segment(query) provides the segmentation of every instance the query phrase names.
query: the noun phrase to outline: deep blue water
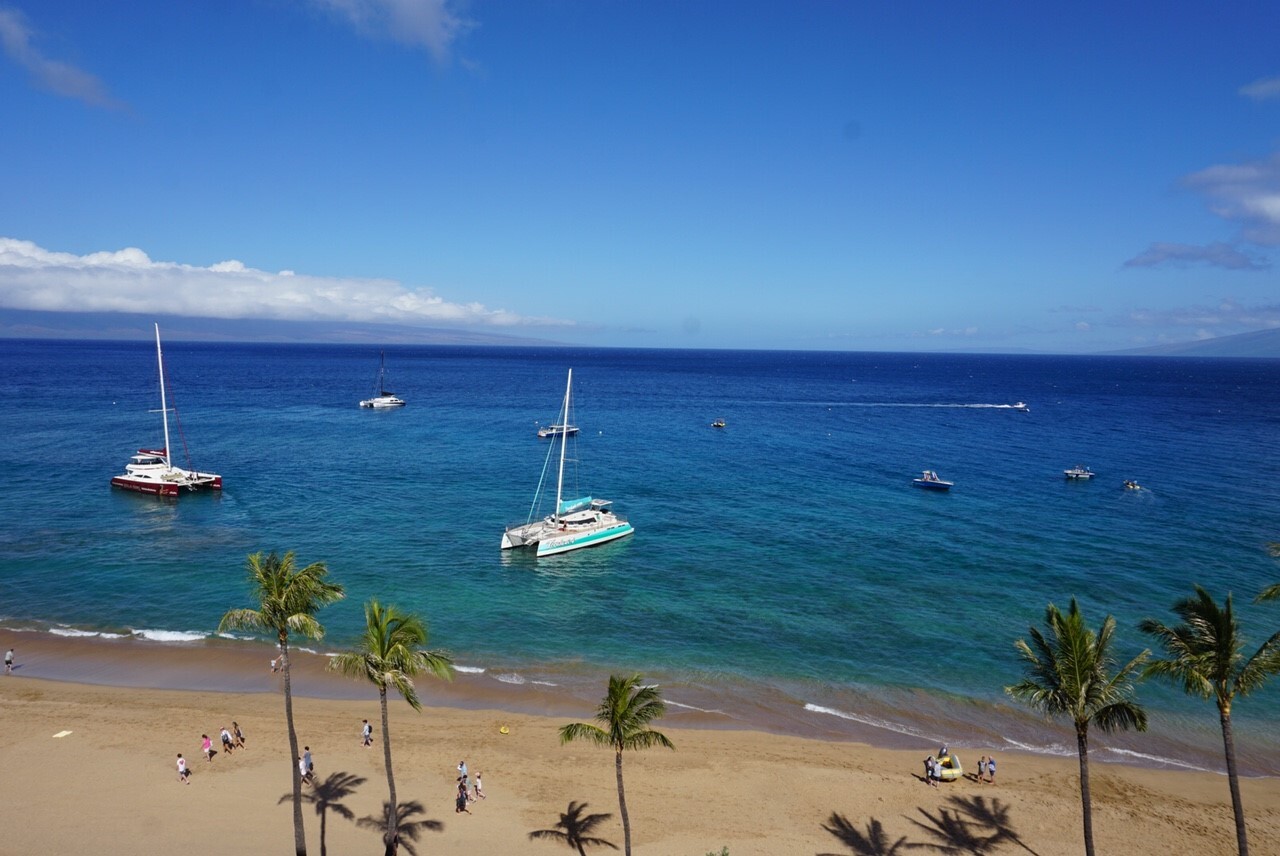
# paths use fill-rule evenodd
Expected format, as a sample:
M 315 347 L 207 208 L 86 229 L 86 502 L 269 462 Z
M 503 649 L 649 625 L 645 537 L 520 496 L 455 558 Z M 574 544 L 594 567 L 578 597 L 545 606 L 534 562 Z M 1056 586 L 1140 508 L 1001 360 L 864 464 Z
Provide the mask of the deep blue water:
M 159 500 L 109 488 L 134 449 L 162 445 L 154 343 L 0 341 L 0 572 L 4 623 L 164 635 L 208 635 L 228 608 L 248 604 L 242 566 L 249 552 L 295 550 L 300 562 L 325 561 L 349 598 L 321 614 L 333 647 L 357 633 L 363 600 L 375 596 L 426 616 L 435 646 L 501 679 L 596 684 L 603 670 L 639 670 L 664 682 L 670 699 L 746 721 L 819 732 L 872 725 L 900 738 L 964 735 L 1045 749 L 1062 736 L 1008 708 L 1001 688 L 1020 676 L 1012 643 L 1042 617 L 1045 604 L 1078 598 L 1094 624 L 1110 613 L 1120 622 L 1120 652 L 1131 656 L 1146 644 L 1134 625 L 1145 616 L 1173 620 L 1167 606 L 1200 582 L 1220 597 L 1232 591 L 1254 645 L 1280 627 L 1280 606 L 1252 606 L 1251 597 L 1280 574 L 1264 545 L 1280 536 L 1280 361 L 1027 356 L 440 347 L 387 347 L 388 383 L 409 405 L 389 413 L 360 410 L 355 403 L 373 391 L 379 349 L 366 347 L 165 343 L 166 373 L 193 465 L 224 476 L 224 493 Z M 503 526 L 526 516 L 548 447 L 534 429 L 556 418 L 567 368 L 573 367 L 583 491 L 613 499 L 637 528 L 633 538 L 542 561 L 498 549 Z M 1213 707 L 1146 684 L 1141 695 L 1163 712 L 1158 734 L 1114 742 L 1120 749 L 1214 767 L 1219 753 Z M 1280 692 L 1269 690 L 1236 706 L 1237 725 L 1250 749 L 1276 758 Z M 948 495 L 912 489 L 909 480 L 928 467 L 957 484 Z M 1091 483 L 1066 483 L 1061 470 L 1079 462 L 1099 473 Z M 1027 401 L 1029 414 L 1002 406 Z

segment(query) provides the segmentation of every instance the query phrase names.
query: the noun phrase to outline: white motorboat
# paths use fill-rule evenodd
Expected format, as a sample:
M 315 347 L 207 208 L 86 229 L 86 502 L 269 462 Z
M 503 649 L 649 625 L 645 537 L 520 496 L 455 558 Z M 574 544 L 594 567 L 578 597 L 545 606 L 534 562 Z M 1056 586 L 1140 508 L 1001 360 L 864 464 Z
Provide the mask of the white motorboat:
M 1078 465 L 1063 471 L 1066 479 L 1071 480 L 1085 480 L 1093 478 L 1095 474 L 1087 466 Z
M 537 431 L 537 436 L 544 439 L 548 438 L 552 438 L 564 435 L 574 435 L 579 432 L 579 428 L 573 425 L 557 424 L 540 427 Z
M 385 389 L 385 352 L 381 352 L 381 360 L 377 383 L 375 387 L 376 396 L 358 402 L 361 408 L 381 409 L 405 406 L 406 402 L 393 393 Z
M 632 534 L 634 529 L 626 518 L 613 511 L 611 501 L 587 496 L 565 499 L 563 495 L 568 442 L 577 436 L 575 432 L 562 431 L 557 435 L 559 451 L 554 505 L 551 514 L 541 517 L 539 509 L 547 474 L 556 446 L 549 448 L 542 475 L 526 522 L 507 526 L 501 541 L 501 549 L 524 548 L 534 550 L 538 558 L 606 543 Z M 571 408 L 572 370 L 570 368 L 560 417 L 556 425 L 572 427 Z
M 929 490 L 946 491 L 950 489 L 955 483 L 953 482 L 940 479 L 936 472 L 931 470 L 925 470 L 919 478 L 913 479 L 913 485 Z
M 111 478 L 111 484 L 122 489 L 158 496 L 178 496 L 181 490 L 222 489 L 222 479 L 220 475 L 172 466 L 169 450 L 171 446 L 168 417 L 169 411 L 166 396 L 165 378 L 158 323 L 155 328 L 157 359 L 160 381 L 161 412 L 164 436 L 164 447 L 160 449 L 140 449 L 130 459 L 125 468 L 125 473 Z

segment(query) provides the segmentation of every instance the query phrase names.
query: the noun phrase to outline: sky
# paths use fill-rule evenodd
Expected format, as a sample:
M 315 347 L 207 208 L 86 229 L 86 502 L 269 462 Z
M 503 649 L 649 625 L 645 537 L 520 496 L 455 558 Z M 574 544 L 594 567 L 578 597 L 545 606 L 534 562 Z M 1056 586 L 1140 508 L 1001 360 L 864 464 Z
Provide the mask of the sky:
M 751 0 L 160 0 L 0 0 L 0 312 L 147 313 L 235 320 L 371 322 L 480 332 L 593 346 L 918 351 L 1098 352 L 1280 327 L 1280 10 L 1275 3 L 763 2 Z

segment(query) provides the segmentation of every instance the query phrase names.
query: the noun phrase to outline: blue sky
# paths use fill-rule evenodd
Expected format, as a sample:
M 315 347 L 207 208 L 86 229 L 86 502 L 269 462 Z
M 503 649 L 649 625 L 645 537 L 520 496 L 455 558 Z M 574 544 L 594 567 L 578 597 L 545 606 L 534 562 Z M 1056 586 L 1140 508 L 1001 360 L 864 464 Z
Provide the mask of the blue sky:
M 1128 4 L 574 1 L 566 0 L 243 0 L 185 3 L 0 0 L 0 309 L 152 313 L 224 318 L 368 321 L 464 329 L 590 345 L 888 350 L 1107 350 L 1280 327 L 1280 7 L 1266 3 Z

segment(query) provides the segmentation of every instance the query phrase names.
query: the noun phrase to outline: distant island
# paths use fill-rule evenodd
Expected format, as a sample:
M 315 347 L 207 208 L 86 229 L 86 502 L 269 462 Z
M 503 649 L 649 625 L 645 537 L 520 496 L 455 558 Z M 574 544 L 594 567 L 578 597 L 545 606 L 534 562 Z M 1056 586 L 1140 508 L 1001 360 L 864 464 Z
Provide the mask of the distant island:
M 1131 355 L 1199 357 L 1264 358 L 1280 358 L 1280 329 L 1264 330 L 1173 344 L 1168 344 L 1109 352 L 1116 355 Z

